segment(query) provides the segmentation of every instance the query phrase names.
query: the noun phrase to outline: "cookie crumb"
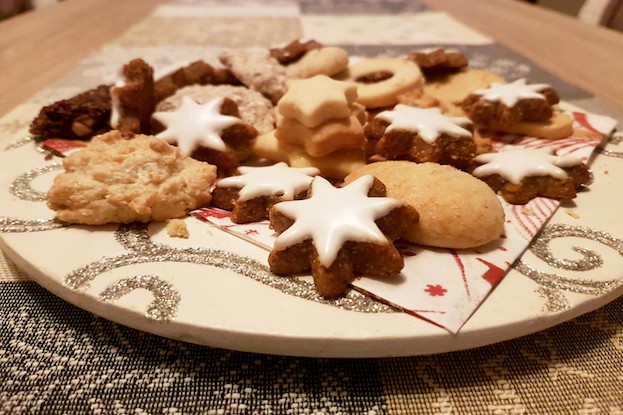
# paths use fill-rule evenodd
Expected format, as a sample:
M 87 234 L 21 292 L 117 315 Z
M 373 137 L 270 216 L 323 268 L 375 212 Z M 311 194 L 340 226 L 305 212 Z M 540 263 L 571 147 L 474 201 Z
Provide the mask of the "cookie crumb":
M 185 239 L 189 238 L 189 232 L 185 222 L 181 219 L 170 219 L 167 223 L 166 229 L 169 236 L 172 237 L 185 238 Z
M 536 216 L 536 213 L 530 208 L 524 206 L 521 210 L 521 213 L 527 216 Z
M 566 209 L 565 212 L 566 214 L 575 219 L 579 219 L 580 217 L 574 210 L 570 209 Z

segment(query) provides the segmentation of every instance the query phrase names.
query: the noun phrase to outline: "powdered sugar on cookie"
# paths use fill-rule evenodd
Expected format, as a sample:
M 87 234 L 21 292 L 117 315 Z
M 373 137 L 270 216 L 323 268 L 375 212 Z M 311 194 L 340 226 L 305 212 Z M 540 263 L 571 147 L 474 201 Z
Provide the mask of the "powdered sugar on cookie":
M 237 176 L 232 176 L 222 179 L 217 183 L 217 187 L 228 187 L 241 188 L 238 195 L 238 200 L 243 201 L 253 199 L 257 197 L 279 195 L 285 200 L 293 200 L 296 195 L 308 189 L 313 177 L 319 174 L 319 170 L 313 167 L 305 168 L 293 168 L 282 162 L 271 166 L 261 167 L 241 167 L 238 169 L 241 174 Z
M 533 149 L 528 149 L 506 146 L 503 151 L 496 153 L 488 153 L 477 156 L 474 161 L 483 164 L 474 169 L 472 174 L 477 177 L 483 177 L 496 174 L 513 183 L 519 184 L 523 178 L 531 176 L 549 176 L 559 179 L 566 179 L 569 175 L 562 169 L 579 165 L 583 162 L 578 158 L 566 156 L 556 156 L 551 148 Z
M 221 131 L 242 121 L 237 117 L 222 115 L 220 111 L 224 98 L 216 98 L 203 104 L 199 104 L 191 98 L 184 96 L 182 100 L 182 104 L 177 110 L 169 112 L 157 112 L 153 114 L 153 118 L 165 125 L 166 129 L 155 136 L 173 144 L 177 144 L 183 154 L 190 155 L 200 146 L 219 151 L 226 151 L 227 147 L 221 136 Z
M 283 202 L 276 204 L 273 208 L 281 213 L 295 220 L 294 224 L 277 237 L 274 247 L 277 250 L 282 250 L 311 238 L 322 266 L 329 267 L 337 257 L 339 251 L 346 241 L 365 242 L 382 245 L 389 243 L 387 238 L 376 225 L 375 220 L 388 214 L 392 209 L 402 206 L 403 202 L 396 199 L 384 197 L 369 197 L 368 194 L 374 182 L 374 176 L 367 175 L 341 188 L 334 187 L 324 178 L 317 176 L 312 183 L 312 195 L 307 199 Z
M 449 117 L 442 114 L 440 108 L 430 108 L 426 109 L 418 108 L 402 104 L 398 104 L 392 110 L 379 113 L 376 117 L 391 123 L 385 131 L 399 130 L 403 130 L 415 132 L 426 142 L 430 144 L 436 141 L 438 137 L 445 133 L 451 135 L 465 137 L 472 137 L 472 133 L 463 127 L 472 124 L 469 119 L 462 117 Z

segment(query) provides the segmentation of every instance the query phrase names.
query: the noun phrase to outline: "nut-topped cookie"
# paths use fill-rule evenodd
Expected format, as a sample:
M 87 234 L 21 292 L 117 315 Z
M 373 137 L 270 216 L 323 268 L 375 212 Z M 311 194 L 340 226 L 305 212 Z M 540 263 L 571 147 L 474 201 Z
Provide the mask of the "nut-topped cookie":
M 30 124 L 29 132 L 35 136 L 87 140 L 110 129 L 111 108 L 110 85 L 101 85 L 69 98 L 54 102 L 43 107 Z

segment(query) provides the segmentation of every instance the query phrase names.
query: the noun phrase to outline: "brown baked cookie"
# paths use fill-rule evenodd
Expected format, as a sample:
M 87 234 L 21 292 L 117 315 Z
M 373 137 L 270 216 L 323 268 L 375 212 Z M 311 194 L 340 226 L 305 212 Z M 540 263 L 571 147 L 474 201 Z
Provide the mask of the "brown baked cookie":
M 460 105 L 470 119 L 475 123 L 485 126 L 492 123 L 502 127 L 506 126 L 511 127 L 523 121 L 542 121 L 550 119 L 553 114 L 553 105 L 559 102 L 559 97 L 555 90 L 547 84 L 527 84 L 525 79 L 520 79 L 514 82 L 506 84 L 500 83 L 492 83 L 488 88 L 475 90 L 462 101 Z
M 192 85 L 181 88 L 174 94 L 159 103 L 156 108 L 157 111 L 170 111 L 178 108 L 181 104 L 183 96 L 188 96 L 192 98 L 200 104 L 205 103 L 212 99 L 222 97 L 226 97 L 236 102 L 239 111 L 240 117 L 245 123 L 250 124 L 261 134 L 269 132 L 275 129 L 275 118 L 273 112 L 273 105 L 267 98 L 258 92 L 240 85 Z
M 453 49 L 435 48 L 429 48 L 431 49 L 414 50 L 407 55 L 407 59 L 414 61 L 426 75 L 432 72 L 444 71 L 446 72 L 459 70 L 468 66 L 468 60 L 462 52 Z
M 312 167 L 306 168 L 296 168 L 290 167 L 285 163 L 278 163 L 270 166 L 254 167 L 239 167 L 237 175 L 224 178 L 218 181 L 212 193 L 214 206 L 232 211 L 231 220 L 235 223 L 245 223 L 263 220 L 268 218 L 270 208 L 276 203 L 283 201 L 301 199 L 305 197 L 313 177 L 319 173 L 318 169 Z
M 474 158 L 475 168 L 472 169 L 472 175 L 481 179 L 497 192 L 508 202 L 514 204 L 524 204 L 538 196 L 563 200 L 576 198 L 576 191 L 590 182 L 591 176 L 587 167 L 580 159 L 573 157 L 556 156 L 551 148 L 533 149 L 516 148 L 512 146 L 506 146 L 503 152 L 482 154 Z
M 151 128 L 150 125 L 150 119 L 155 107 L 154 94 L 154 89 L 153 68 L 142 59 L 134 59 L 121 68 L 119 80 L 111 87 L 110 91 L 112 106 L 112 111 L 110 123 L 111 127 L 120 131 L 132 133 L 149 133 Z
M 282 65 L 266 51 L 248 48 L 246 49 L 232 49 L 223 51 L 219 56 L 220 60 L 227 69 L 231 71 L 240 82 L 246 86 L 261 93 L 270 99 L 275 105 L 286 92 L 286 85 L 287 77 L 285 67 Z
M 153 117 L 153 130 L 159 133 L 155 136 L 178 146 L 183 153 L 199 160 L 206 161 L 217 166 L 220 175 L 229 175 L 234 173 L 240 162 L 248 158 L 252 152 L 251 146 L 257 134 L 254 127 L 243 122 L 239 117 L 238 107 L 234 101 L 228 98 L 215 98 L 203 104 L 199 104 L 191 98 L 185 96 L 180 107 L 172 111 L 154 112 Z
M 298 60 L 311 50 L 320 48 L 324 45 L 314 40 L 309 40 L 305 42 L 300 42 L 299 40 L 295 40 L 280 48 L 270 48 L 270 55 L 283 65 L 286 65 L 294 62 Z
M 476 145 L 474 141 L 472 124 L 468 119 L 461 117 L 450 117 L 443 115 L 438 108 L 431 108 L 425 109 L 399 104 L 392 110 L 378 113 L 373 120 L 366 124 L 364 131 L 370 141 L 377 142 L 375 152 L 386 159 L 399 160 L 408 160 L 420 163 L 427 162 L 433 162 L 441 164 L 448 164 L 458 167 L 465 167 L 473 158 L 476 152 Z
M 342 295 L 357 275 L 389 276 L 400 272 L 404 265 L 403 258 L 391 242 L 400 237 L 410 223 L 417 222 L 419 215 L 414 208 L 396 199 L 385 197 L 385 186 L 373 176 L 367 175 L 341 188 L 335 188 L 325 179 L 319 176 L 314 179 L 307 199 L 284 202 L 274 205 L 270 212 L 270 223 L 279 234 L 268 259 L 271 270 L 278 274 L 299 274 L 311 270 L 318 293 L 323 297 L 332 298 Z
M 44 138 L 60 138 L 85 140 L 110 130 L 111 105 L 110 90 L 110 85 L 101 85 L 96 88 L 86 91 L 68 99 L 55 102 L 42 108 L 37 116 L 30 124 L 30 133 Z
M 155 101 L 157 103 L 174 94 L 178 89 L 192 85 L 206 85 L 210 84 L 215 85 L 226 84 L 237 85 L 241 84 L 236 77 L 226 68 L 216 68 L 205 62 L 200 60 L 191 63 L 172 72 L 156 80 L 154 88 Z

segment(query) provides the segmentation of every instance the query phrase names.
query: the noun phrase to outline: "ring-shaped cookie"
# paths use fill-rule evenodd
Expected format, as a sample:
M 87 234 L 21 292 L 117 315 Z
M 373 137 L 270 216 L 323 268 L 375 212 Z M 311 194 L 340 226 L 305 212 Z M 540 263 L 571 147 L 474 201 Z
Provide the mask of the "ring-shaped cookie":
M 368 58 L 356 63 L 349 67 L 348 72 L 348 79 L 356 83 L 358 88 L 357 91 L 358 97 L 356 101 L 368 108 L 378 108 L 391 106 L 397 104 L 398 100 L 397 96 L 402 93 L 417 88 L 422 88 L 424 84 L 424 79 L 419 67 L 413 62 L 405 59 L 397 58 Z M 365 82 L 361 80 L 367 77 L 379 75 L 379 74 L 388 76 L 385 79 L 382 75 L 380 81 Z

